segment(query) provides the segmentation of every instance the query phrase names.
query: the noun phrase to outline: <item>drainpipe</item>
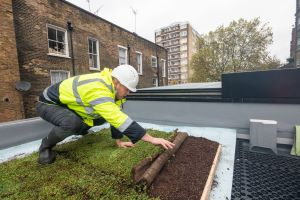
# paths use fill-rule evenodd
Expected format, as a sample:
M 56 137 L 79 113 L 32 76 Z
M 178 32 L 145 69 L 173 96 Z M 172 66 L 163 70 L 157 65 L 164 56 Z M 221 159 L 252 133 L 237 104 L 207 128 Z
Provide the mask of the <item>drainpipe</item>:
M 73 45 L 73 41 L 72 37 L 73 29 L 74 29 L 71 21 L 68 21 L 67 23 L 67 27 L 69 31 L 70 35 L 70 40 L 71 52 L 72 56 L 71 54 L 72 65 L 72 69 L 73 75 L 74 76 L 76 75 L 75 70 L 75 63 L 74 56 Z
M 128 63 L 130 66 L 130 48 L 131 48 L 129 44 L 127 46 L 128 51 L 127 52 L 128 56 L 127 54 L 128 58 Z
M 157 62 L 157 76 L 158 86 L 160 86 L 160 81 L 159 74 L 160 74 L 159 71 L 160 73 L 159 62 L 159 58 L 157 54 L 157 46 L 155 43 L 155 47 Z
M 158 86 L 160 86 L 160 77 L 159 79 L 160 71 L 159 62 L 159 58 L 157 55 L 157 76 L 158 82 Z

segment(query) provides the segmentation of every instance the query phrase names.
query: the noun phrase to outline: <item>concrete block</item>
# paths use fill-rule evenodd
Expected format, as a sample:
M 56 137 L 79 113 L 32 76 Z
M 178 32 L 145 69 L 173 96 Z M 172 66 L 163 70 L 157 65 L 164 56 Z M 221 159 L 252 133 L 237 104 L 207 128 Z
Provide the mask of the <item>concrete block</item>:
M 250 148 L 251 150 L 254 146 L 259 147 L 268 148 L 272 150 L 276 155 L 277 153 L 277 121 L 271 120 L 254 119 L 250 119 Z

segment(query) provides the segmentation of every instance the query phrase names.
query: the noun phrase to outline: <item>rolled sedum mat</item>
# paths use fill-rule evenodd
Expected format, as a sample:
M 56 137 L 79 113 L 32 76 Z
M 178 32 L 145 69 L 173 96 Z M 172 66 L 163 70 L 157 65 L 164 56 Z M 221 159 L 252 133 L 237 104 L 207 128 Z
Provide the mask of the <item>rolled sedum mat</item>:
M 186 133 L 178 132 L 173 142 L 176 145 L 171 149 L 169 149 L 165 151 L 161 154 L 152 162 L 152 159 L 146 159 L 141 162 L 139 166 L 135 167 L 133 170 L 134 182 L 138 184 L 139 183 L 146 183 L 147 186 L 151 185 L 151 184 L 162 168 L 170 158 L 173 154 L 174 155 L 188 136 L 188 134 Z M 146 172 L 142 173 L 138 170 L 146 170 L 144 171 Z

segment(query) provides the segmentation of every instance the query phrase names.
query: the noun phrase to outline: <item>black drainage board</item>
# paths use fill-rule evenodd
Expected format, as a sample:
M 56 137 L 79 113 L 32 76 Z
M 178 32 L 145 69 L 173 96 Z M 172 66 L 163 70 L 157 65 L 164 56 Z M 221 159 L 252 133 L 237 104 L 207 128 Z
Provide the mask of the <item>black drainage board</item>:
M 265 200 L 300 200 L 300 159 L 286 156 L 262 153 L 258 152 L 249 151 L 249 148 L 244 141 L 238 139 L 236 146 L 234 170 L 233 178 L 232 193 L 231 200 L 246 200 L 250 199 Z

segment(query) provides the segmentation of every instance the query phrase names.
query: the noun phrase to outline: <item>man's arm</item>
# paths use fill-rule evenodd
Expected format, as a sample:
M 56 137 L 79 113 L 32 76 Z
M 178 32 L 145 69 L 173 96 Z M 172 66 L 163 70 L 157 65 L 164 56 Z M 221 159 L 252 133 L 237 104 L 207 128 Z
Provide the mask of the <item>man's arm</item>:
M 146 133 L 141 139 L 142 140 L 146 142 L 148 142 L 154 145 L 159 145 L 163 147 L 163 148 L 167 150 L 168 149 L 172 149 L 174 147 L 174 143 L 171 142 L 162 138 L 157 138 L 150 135 Z M 131 142 L 125 142 L 120 139 L 116 139 L 116 143 L 118 147 L 125 148 L 132 147 L 136 146 Z
M 147 133 L 145 129 L 141 127 L 138 123 L 135 122 L 131 124 L 131 126 L 127 129 L 126 129 L 124 133 L 122 133 L 115 128 L 116 127 L 111 126 L 111 130 L 112 138 L 115 139 L 117 146 L 122 148 L 133 147 L 134 147 L 134 143 L 141 139 L 142 140 L 146 142 L 148 142 L 154 145 L 161 145 L 163 148 L 168 149 L 173 148 L 174 146 L 174 144 L 162 138 L 157 138 L 152 136 Z M 121 140 L 123 136 L 123 134 L 124 134 L 130 138 L 131 140 L 130 142 L 126 142 Z

